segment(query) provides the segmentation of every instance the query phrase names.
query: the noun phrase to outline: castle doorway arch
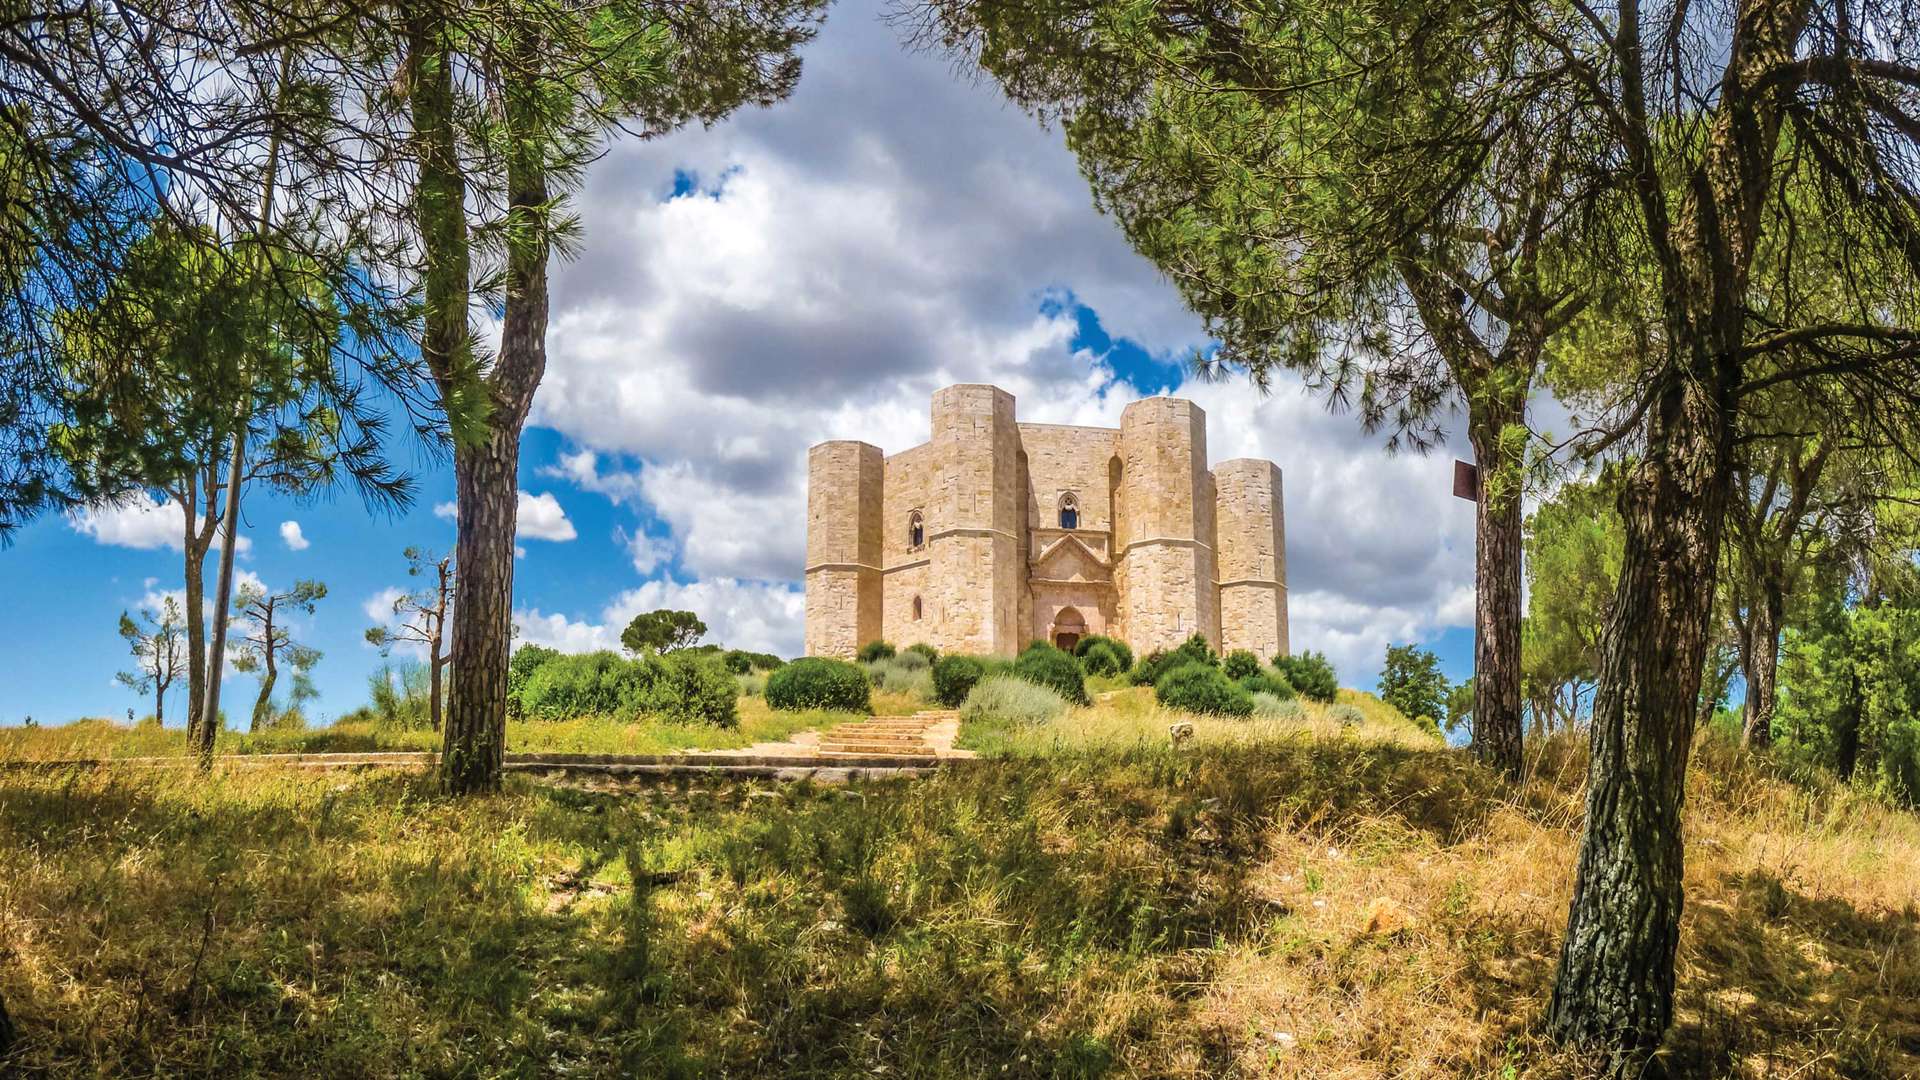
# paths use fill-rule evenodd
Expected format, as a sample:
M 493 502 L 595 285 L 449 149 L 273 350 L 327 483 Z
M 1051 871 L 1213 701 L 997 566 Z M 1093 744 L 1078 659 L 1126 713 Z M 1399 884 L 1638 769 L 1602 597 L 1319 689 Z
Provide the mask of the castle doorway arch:
M 1071 653 L 1079 641 L 1087 632 L 1086 622 L 1076 607 L 1068 606 L 1060 610 L 1055 616 L 1050 633 L 1050 638 L 1055 646 Z

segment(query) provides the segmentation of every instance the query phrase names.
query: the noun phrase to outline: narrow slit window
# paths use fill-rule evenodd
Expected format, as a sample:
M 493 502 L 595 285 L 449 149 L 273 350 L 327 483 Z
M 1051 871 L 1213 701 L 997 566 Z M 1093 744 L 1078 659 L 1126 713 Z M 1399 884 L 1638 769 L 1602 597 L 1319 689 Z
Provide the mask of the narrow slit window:
M 914 621 L 920 621 L 923 616 L 923 604 L 921 596 L 913 596 L 911 607 L 911 616 Z
M 921 513 L 917 510 L 910 513 L 908 525 L 908 540 L 910 549 L 916 549 L 924 545 L 925 539 L 924 521 Z

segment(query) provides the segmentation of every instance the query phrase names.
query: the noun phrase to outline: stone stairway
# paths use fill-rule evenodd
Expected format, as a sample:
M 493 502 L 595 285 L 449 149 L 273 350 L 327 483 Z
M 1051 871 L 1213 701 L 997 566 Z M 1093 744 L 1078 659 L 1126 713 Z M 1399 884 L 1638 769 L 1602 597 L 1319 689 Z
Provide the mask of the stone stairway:
M 955 710 L 922 712 L 906 717 L 877 717 L 867 720 L 841 724 L 819 733 L 819 752 L 823 757 L 870 756 L 880 755 L 935 758 L 938 750 L 928 740 L 928 729 L 943 723 L 957 721 L 958 715 Z

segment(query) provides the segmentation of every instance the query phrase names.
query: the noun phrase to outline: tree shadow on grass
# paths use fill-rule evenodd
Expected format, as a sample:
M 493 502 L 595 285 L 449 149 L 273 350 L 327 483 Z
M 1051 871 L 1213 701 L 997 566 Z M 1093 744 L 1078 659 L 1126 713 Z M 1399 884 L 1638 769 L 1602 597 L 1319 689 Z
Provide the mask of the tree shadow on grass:
M 609 794 L 512 782 L 502 797 L 458 801 L 435 796 L 426 777 L 252 773 L 206 791 L 132 770 L 106 778 L 0 778 L 0 852 L 22 869 L 0 894 L 0 913 L 19 949 L 0 986 L 24 1032 L 18 1068 L 53 1073 L 231 1072 L 244 1075 L 542 1074 L 747 1075 L 1087 1076 L 1181 1070 L 1217 1075 L 1235 1071 L 1233 1040 L 1195 1020 L 1191 1003 L 1211 982 L 1218 956 L 1271 918 L 1246 881 L 1274 830 L 1337 830 L 1371 820 L 1446 842 L 1472 831 L 1496 802 L 1496 785 L 1459 755 L 1350 743 L 1065 756 L 952 769 L 927 779 L 844 786 L 663 785 Z
M 1920 1076 L 1920 911 L 1864 910 L 1838 896 L 1809 896 L 1774 875 L 1757 870 L 1720 878 L 1731 903 L 1691 905 L 1675 1027 L 1666 1048 L 1676 1075 L 1728 1075 L 1740 1070 L 1761 1075 L 1855 1077 Z

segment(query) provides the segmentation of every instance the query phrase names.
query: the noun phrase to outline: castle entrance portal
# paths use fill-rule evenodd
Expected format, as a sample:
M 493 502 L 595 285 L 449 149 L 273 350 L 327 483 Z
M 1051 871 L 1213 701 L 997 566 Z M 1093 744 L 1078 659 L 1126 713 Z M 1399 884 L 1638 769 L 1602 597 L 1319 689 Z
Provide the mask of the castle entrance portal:
M 1051 631 L 1051 638 L 1056 647 L 1071 652 L 1086 633 L 1087 629 L 1084 619 L 1075 607 L 1065 607 L 1056 615 Z

